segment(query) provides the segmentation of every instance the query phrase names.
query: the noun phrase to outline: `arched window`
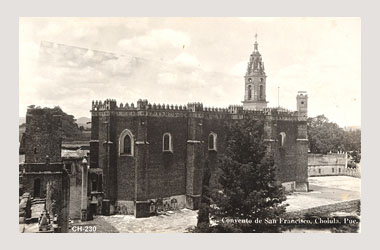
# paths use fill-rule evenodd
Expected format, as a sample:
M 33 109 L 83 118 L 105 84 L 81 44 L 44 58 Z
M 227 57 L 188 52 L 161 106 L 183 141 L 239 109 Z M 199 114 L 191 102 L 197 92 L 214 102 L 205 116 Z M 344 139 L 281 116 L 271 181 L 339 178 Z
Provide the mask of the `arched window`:
M 171 152 L 173 151 L 172 146 L 172 137 L 170 133 L 164 133 L 163 138 L 163 151 L 166 152 Z
M 212 131 L 209 135 L 208 140 L 208 148 L 209 150 L 213 150 L 216 151 L 217 149 L 216 145 L 217 146 L 216 142 L 217 144 L 217 134 L 213 132 Z
M 134 139 L 133 135 L 130 130 L 126 129 L 120 134 L 119 141 L 119 155 L 122 155 L 133 156 L 134 152 Z
M 285 132 L 281 132 L 279 135 L 280 146 L 283 147 L 285 143 L 286 133 Z
M 263 99 L 263 87 L 264 86 L 260 85 L 259 90 L 260 95 L 260 99 Z
M 124 138 L 123 153 L 127 154 L 131 154 L 131 147 L 132 149 L 131 143 L 131 139 L 129 135 L 126 135 Z
M 252 96 L 252 89 L 250 88 L 252 88 L 250 84 L 248 87 L 248 99 L 250 100 Z

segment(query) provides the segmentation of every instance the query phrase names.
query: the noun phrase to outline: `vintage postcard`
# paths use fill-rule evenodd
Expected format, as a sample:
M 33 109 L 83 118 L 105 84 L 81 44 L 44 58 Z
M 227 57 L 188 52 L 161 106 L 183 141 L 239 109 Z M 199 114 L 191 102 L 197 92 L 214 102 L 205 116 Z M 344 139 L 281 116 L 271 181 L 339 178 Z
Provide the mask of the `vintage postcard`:
M 128 17 L 20 17 L 19 22 L 19 232 L 24 233 L 310 233 L 360 233 L 361 223 L 361 19 L 356 17 L 290 18 L 217 17 L 200 18 Z

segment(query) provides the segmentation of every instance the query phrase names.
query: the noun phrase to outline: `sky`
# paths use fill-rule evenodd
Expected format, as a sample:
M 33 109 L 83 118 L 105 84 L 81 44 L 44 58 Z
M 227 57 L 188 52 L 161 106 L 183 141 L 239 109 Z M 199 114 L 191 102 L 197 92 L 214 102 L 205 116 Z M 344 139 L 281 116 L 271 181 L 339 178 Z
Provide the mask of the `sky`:
M 267 98 L 269 108 L 278 106 L 278 86 L 280 106 L 295 111 L 297 91 L 308 91 L 308 114 L 312 117 L 323 114 L 330 120 L 342 126 L 361 126 L 361 25 L 360 18 L 237 18 L 34 18 L 27 17 L 19 19 L 19 117 L 25 117 L 27 106 L 34 105 L 44 107 L 60 106 L 65 112 L 76 117 L 91 117 L 90 109 L 92 100 L 116 99 L 118 103 L 136 103 L 138 99 L 147 99 L 151 103 L 186 105 L 189 102 L 200 102 L 209 107 L 226 107 L 237 104 L 241 105 L 244 97 L 244 78 L 249 57 L 252 52 L 256 33 L 267 76 Z

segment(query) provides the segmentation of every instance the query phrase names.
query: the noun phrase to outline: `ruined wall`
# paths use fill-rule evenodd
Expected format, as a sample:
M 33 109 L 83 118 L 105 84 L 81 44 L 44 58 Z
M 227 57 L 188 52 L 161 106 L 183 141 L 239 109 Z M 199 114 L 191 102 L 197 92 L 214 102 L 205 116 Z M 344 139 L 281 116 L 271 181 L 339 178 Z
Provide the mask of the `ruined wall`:
M 78 160 L 72 160 L 65 163 L 65 167 L 69 170 L 70 190 L 70 201 L 69 199 L 70 204 L 69 217 L 72 219 L 80 219 L 81 213 L 81 196 L 82 192 L 81 188 L 82 182 L 82 168 L 80 159 L 76 159 Z
M 24 146 L 25 148 L 25 163 L 32 163 L 45 162 L 46 156 L 49 156 L 51 162 L 57 162 L 61 161 L 61 148 L 62 140 L 61 133 L 62 135 L 61 126 L 61 117 L 58 115 L 53 115 L 50 109 L 32 108 L 27 109 L 26 119 L 25 142 Z
M 46 208 L 50 215 L 58 214 L 58 224 L 60 227 L 62 232 L 67 232 L 68 228 L 68 221 L 70 205 L 70 183 L 69 176 L 65 168 L 63 163 L 42 164 L 40 163 L 31 163 L 27 164 L 20 164 L 20 170 L 21 176 L 20 180 L 23 187 L 23 192 L 31 193 L 33 198 L 35 198 L 35 193 L 40 192 L 40 198 L 46 198 Z M 36 179 L 38 179 L 40 183 L 40 190 L 39 191 L 35 190 L 35 186 L 34 184 Z
M 20 179 L 20 183 L 22 186 L 22 193 L 30 193 L 33 198 L 37 197 L 42 198 L 46 198 L 46 186 L 49 181 L 59 181 L 60 175 L 64 164 L 58 163 L 47 164 L 45 163 L 32 163 L 28 164 L 20 164 L 20 170 L 22 174 L 22 178 Z M 39 179 L 40 185 L 39 184 L 40 189 L 35 191 L 35 180 Z M 38 192 L 40 195 L 35 196 Z

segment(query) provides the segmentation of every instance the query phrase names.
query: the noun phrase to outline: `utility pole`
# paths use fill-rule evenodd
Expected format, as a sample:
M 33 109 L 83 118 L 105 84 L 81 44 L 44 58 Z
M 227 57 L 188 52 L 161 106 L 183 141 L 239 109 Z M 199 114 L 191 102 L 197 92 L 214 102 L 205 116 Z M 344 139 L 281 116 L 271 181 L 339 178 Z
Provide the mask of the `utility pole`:
M 280 87 L 278 85 L 278 107 L 280 107 L 279 100 L 279 91 Z

